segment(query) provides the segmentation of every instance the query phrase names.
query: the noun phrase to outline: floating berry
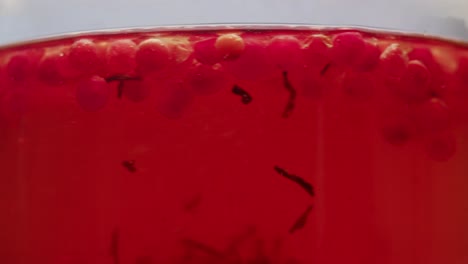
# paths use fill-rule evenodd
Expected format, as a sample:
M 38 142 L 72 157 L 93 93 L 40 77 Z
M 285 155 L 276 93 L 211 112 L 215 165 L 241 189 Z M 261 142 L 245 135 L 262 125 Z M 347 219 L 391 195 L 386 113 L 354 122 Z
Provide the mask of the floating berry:
M 241 56 L 235 60 L 231 61 L 226 61 L 222 63 L 226 68 L 227 71 L 231 73 L 236 77 L 243 80 L 259 80 L 264 79 L 271 76 L 275 73 L 273 65 L 269 62 L 266 51 L 265 47 L 262 42 L 258 41 L 253 38 L 244 39 L 245 43 L 245 48 Z
M 395 43 L 388 46 L 381 55 L 380 58 L 379 67 L 382 73 L 384 78 L 389 79 L 400 78 L 405 71 L 406 70 L 407 62 L 408 61 L 407 57 L 400 48 L 398 44 Z
M 196 42 L 193 46 L 194 52 L 194 56 L 197 61 L 203 64 L 212 65 L 218 63 L 221 59 L 215 47 L 215 43 L 217 39 L 217 38 L 212 37 L 214 38 L 210 38 Z
M 300 61 L 301 57 L 301 47 L 297 38 L 293 36 L 275 36 L 267 46 L 267 55 L 270 62 L 278 69 L 282 71 L 288 71 L 295 67 L 297 67 Z
M 446 133 L 440 133 L 430 137 L 426 139 L 425 144 L 425 148 L 427 153 L 429 157 L 435 161 L 441 162 L 445 162 L 449 160 L 455 155 L 457 147 L 456 144 L 456 140 L 454 136 L 450 134 Z
M 328 79 L 324 78 L 315 70 L 314 70 L 308 68 L 298 72 L 291 72 L 289 78 L 293 86 L 297 88 L 300 94 L 306 97 L 312 98 L 316 99 L 322 96 L 325 92 L 328 86 L 332 85 L 328 83 Z
M 406 117 L 400 116 L 393 116 L 385 120 L 382 131 L 384 137 L 390 144 L 398 146 L 403 145 L 409 141 L 413 137 L 414 133 L 414 126 L 410 120 Z
M 421 104 L 416 106 L 414 110 L 414 116 L 415 122 L 418 127 L 424 131 L 432 132 L 444 130 L 448 128 L 450 124 L 450 116 L 449 109 L 445 102 L 438 98 L 432 98 Z
M 309 67 L 317 68 L 322 70 L 330 61 L 330 49 L 328 45 L 324 36 L 320 35 L 313 35 L 307 39 L 303 48 L 302 56 L 304 57 L 305 64 Z
M 167 43 L 168 46 L 170 51 L 171 56 L 170 61 L 176 64 L 181 64 L 192 63 L 193 59 L 193 48 L 191 44 L 188 39 L 182 38 L 178 38 L 176 39 L 171 39 Z
M 19 52 L 11 56 L 5 68 L 6 74 L 9 80 L 16 82 L 22 82 L 26 80 L 36 68 L 44 53 L 42 49 L 40 50 L 32 50 Z
M 367 73 L 352 72 L 348 72 L 344 77 L 342 82 L 344 92 L 349 96 L 354 98 L 361 99 L 365 99 L 371 97 L 375 89 L 375 85 L 374 80 L 371 74 Z
M 69 63 L 67 54 L 64 52 L 57 52 L 50 54 L 46 55 L 41 62 L 38 67 L 38 78 L 44 83 L 48 85 L 54 86 L 63 85 L 67 79 L 73 77 L 76 73 L 71 68 Z
M 87 74 L 91 74 L 96 73 L 103 67 L 103 57 L 100 56 L 97 45 L 91 40 L 87 39 L 81 39 L 74 42 L 70 47 L 68 56 L 71 67 L 72 67 L 81 73 Z
M 225 89 L 230 89 L 230 84 L 227 75 L 221 68 L 205 65 L 200 65 L 189 73 L 188 79 L 188 83 L 195 95 L 207 95 L 215 93 L 220 90 Z
M 409 60 L 416 60 L 420 61 L 425 65 L 426 65 L 429 70 L 432 71 L 439 67 L 438 63 L 435 60 L 431 50 L 429 48 L 423 47 L 417 47 L 412 49 L 412 50 L 408 52 L 408 56 Z
M 166 43 L 161 40 L 157 39 L 149 39 L 140 43 L 136 52 L 135 58 L 137 66 L 138 71 L 144 74 L 156 71 L 166 67 L 169 64 L 171 56 L 170 51 Z
M 232 60 L 238 58 L 243 52 L 245 48 L 245 44 L 243 38 L 240 36 L 236 34 L 223 34 L 216 39 L 215 46 L 218 55 L 221 59 L 226 60 Z
M 430 88 L 432 93 L 439 95 L 446 94 L 445 88 L 447 80 L 447 76 L 444 72 L 439 62 L 437 62 L 430 48 L 424 47 L 416 47 L 411 50 L 408 54 L 408 58 L 411 60 L 417 60 L 423 63 L 427 68 L 430 74 L 431 78 Z
M 379 62 L 380 58 L 381 52 L 378 46 L 377 45 L 370 42 L 365 42 L 365 47 L 362 55 L 358 60 L 355 69 L 359 71 L 368 72 L 374 70 L 377 66 Z
M 191 92 L 182 81 L 178 80 L 171 80 L 162 84 L 161 88 L 157 97 L 157 101 L 156 105 L 157 109 L 160 113 L 168 118 L 172 119 L 176 119 L 181 117 L 187 108 L 191 103 L 193 99 L 193 96 Z
M 398 92 L 405 100 L 410 102 L 421 101 L 430 97 L 431 96 L 430 81 L 430 74 L 427 68 L 424 64 L 417 60 L 411 60 L 408 64 L 404 73 L 401 80 L 401 84 L 398 88 Z
M 29 99 L 31 99 L 29 93 L 23 90 L 9 90 L 3 94 L 1 98 L 2 102 L 0 105 L 0 110 L 8 116 L 15 117 L 24 113 L 28 110 L 29 106 Z
M 356 65 L 360 58 L 363 54 L 365 50 L 365 41 L 360 33 L 356 32 L 347 32 L 343 33 L 340 33 L 335 36 L 332 41 L 333 45 L 331 49 L 332 59 L 333 57 L 334 62 L 338 64 L 352 67 Z
M 459 80 L 461 83 L 461 85 L 468 86 L 468 58 L 467 56 L 463 56 L 459 58 L 458 65 L 456 72 L 456 75 Z
M 82 79 L 77 85 L 77 103 L 81 106 L 83 110 L 91 112 L 97 111 L 101 109 L 106 105 L 109 100 L 111 93 L 111 89 L 109 85 L 104 78 L 97 76 L 93 76 Z
M 117 74 L 127 74 L 132 73 L 135 68 L 135 56 L 137 48 L 136 44 L 132 41 L 127 39 L 120 39 L 110 43 L 107 49 L 107 61 L 108 71 L 110 75 Z
M 149 80 L 127 80 L 123 82 L 122 83 L 122 92 L 123 96 L 124 96 L 131 101 L 136 102 L 140 102 L 144 100 L 148 97 L 149 97 L 151 90 L 151 86 L 152 86 Z

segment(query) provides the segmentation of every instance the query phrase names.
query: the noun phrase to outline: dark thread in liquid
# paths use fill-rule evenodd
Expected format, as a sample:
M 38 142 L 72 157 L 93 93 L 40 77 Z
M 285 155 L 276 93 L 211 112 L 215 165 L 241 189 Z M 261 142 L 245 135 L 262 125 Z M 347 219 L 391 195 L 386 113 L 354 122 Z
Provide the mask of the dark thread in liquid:
M 124 82 L 128 80 L 137 80 L 137 81 L 141 80 L 141 77 L 137 76 L 122 75 L 118 74 L 120 75 L 116 75 L 110 76 L 105 79 L 107 83 L 117 81 L 119 82 L 117 88 L 117 98 L 120 99 L 122 98 L 123 92 Z
M 120 263 L 119 258 L 119 240 L 120 234 L 119 236 L 119 231 L 116 227 L 112 232 L 111 237 L 110 254 L 113 260 L 113 262 L 114 264 L 118 264 Z
M 135 160 L 126 160 L 122 162 L 122 166 L 124 166 L 129 172 L 134 173 L 137 171 L 135 164 Z
M 237 85 L 234 85 L 232 89 L 232 92 L 237 95 L 241 96 L 241 102 L 244 104 L 249 104 L 252 100 L 252 98 L 250 94 L 246 91 Z
M 183 239 L 182 242 L 185 246 L 189 247 L 189 248 L 197 250 L 214 257 L 218 258 L 222 258 L 223 256 L 222 252 L 210 246 L 195 240 L 191 239 Z
M 309 195 L 313 197 L 315 195 L 314 191 L 313 186 L 302 178 L 296 175 L 292 174 L 290 174 L 285 170 L 277 166 L 275 166 L 274 169 L 277 173 L 286 178 L 296 183 L 304 189 Z
M 285 70 L 283 73 L 283 84 L 286 89 L 289 93 L 289 96 L 288 101 L 283 113 L 283 118 L 288 118 L 295 107 L 296 91 L 290 82 L 288 78 L 288 74 Z
M 120 81 L 117 88 L 117 98 L 121 99 L 123 94 L 123 92 L 124 82 L 122 81 Z
M 323 76 L 326 74 L 329 69 L 331 65 L 331 63 L 327 63 L 329 64 L 326 64 L 322 70 L 321 69 L 320 75 Z
M 141 80 L 142 78 L 138 76 L 134 76 L 124 75 L 119 74 L 117 75 L 110 76 L 105 79 L 107 83 L 108 82 L 119 81 L 136 80 Z
M 290 227 L 289 233 L 291 234 L 303 228 L 307 222 L 308 217 L 313 208 L 312 204 L 311 206 L 310 204 L 306 209 L 299 217 L 295 222 L 291 228 Z

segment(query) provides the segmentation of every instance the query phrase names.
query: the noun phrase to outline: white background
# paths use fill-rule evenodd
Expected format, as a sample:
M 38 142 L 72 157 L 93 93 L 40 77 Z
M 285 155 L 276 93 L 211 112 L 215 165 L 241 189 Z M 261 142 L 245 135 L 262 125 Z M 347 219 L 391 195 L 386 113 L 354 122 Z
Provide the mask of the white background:
M 468 18 L 468 0 L 447 0 L 443 1 L 427 0 L 291 0 L 196 0 L 187 1 L 165 0 L 9 0 L 0 0 L 0 44 L 66 32 L 107 28 L 180 24 L 249 22 L 272 23 L 298 23 L 356 25 L 397 29 L 448 36 L 468 40 L 468 31 L 465 26 L 465 22 Z

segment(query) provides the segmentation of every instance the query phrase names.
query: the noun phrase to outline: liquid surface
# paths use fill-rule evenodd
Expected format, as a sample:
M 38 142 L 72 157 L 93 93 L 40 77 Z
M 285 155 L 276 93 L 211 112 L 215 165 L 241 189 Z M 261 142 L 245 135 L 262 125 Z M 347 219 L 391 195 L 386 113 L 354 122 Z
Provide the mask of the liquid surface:
M 0 264 L 145 264 L 162 263 L 297 264 L 468 264 L 468 103 L 468 48 L 460 44 L 421 37 L 352 30 L 212 30 L 203 31 L 146 32 L 82 35 L 0 48 Z

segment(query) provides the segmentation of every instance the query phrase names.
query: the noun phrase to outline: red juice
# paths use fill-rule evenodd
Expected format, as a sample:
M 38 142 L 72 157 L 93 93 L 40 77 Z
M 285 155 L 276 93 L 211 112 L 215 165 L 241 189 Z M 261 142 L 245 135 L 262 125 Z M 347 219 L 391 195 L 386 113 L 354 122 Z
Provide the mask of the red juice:
M 468 252 L 468 98 L 468 45 L 431 37 L 357 29 L 317 28 L 214 28 L 176 29 L 84 33 L 0 47 L 0 264 L 213 264 L 218 263 L 245 264 L 468 264 Z

